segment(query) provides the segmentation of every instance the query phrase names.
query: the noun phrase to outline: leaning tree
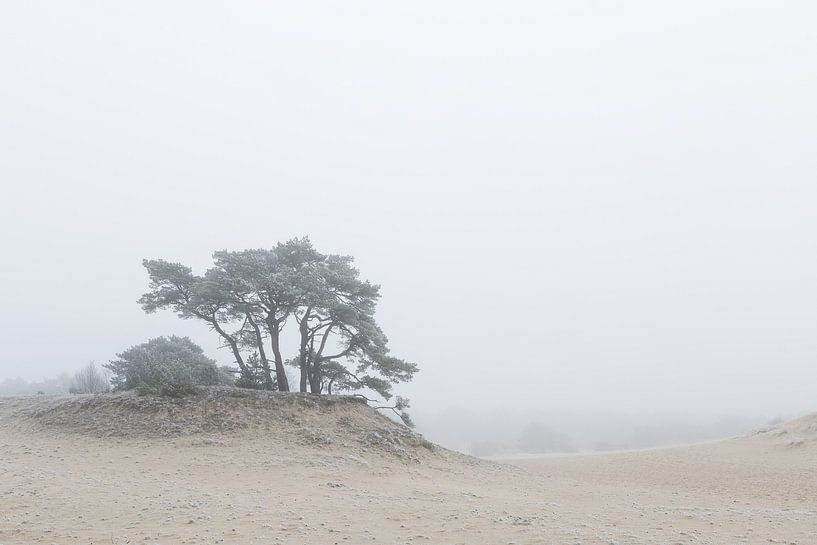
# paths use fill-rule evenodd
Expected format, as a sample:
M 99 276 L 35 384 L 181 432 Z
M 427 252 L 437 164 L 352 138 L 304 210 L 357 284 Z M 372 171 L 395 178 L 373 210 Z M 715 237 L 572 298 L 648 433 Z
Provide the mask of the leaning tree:
M 319 263 L 314 272 L 317 280 L 312 282 L 318 287 L 307 294 L 303 303 L 296 313 L 300 335 L 298 362 L 302 378 L 302 391 L 305 391 L 304 379 L 312 393 L 336 390 L 354 390 L 367 388 L 375 391 L 387 399 L 391 396 L 391 385 L 410 380 L 417 369 L 416 365 L 390 355 L 387 338 L 375 320 L 374 313 L 380 296 L 379 287 L 359 278 L 359 271 L 352 266 L 353 260 L 350 256 L 328 255 Z
M 161 260 L 144 260 L 143 264 L 147 270 L 150 280 L 149 290 L 138 301 L 147 314 L 162 309 L 173 310 L 181 319 L 196 319 L 204 322 L 219 335 L 224 345 L 229 347 L 239 370 L 240 382 L 245 385 L 253 383 L 264 384 L 270 389 L 274 389 L 274 383 L 269 369 L 261 366 L 261 380 L 258 376 L 259 372 L 252 363 L 255 359 L 246 357 L 242 352 L 248 345 L 245 327 L 236 328 L 236 323 L 240 321 L 241 315 L 223 288 L 222 282 L 217 278 L 194 275 L 190 267 Z M 255 348 L 264 350 L 260 342 Z

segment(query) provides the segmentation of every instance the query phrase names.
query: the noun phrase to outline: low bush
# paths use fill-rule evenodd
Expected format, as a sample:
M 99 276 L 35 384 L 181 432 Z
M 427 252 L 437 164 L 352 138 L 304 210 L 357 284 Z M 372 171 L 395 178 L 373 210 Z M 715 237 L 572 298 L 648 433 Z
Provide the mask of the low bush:
M 111 380 L 116 390 L 127 390 L 134 389 L 141 394 L 152 394 L 179 397 L 193 392 L 197 385 L 220 385 L 232 383 L 232 378 L 219 368 L 214 360 L 204 355 L 203 350 L 187 337 L 170 336 L 154 338 L 145 343 L 134 346 L 117 355 L 119 359 L 112 361 L 105 366 L 114 374 Z

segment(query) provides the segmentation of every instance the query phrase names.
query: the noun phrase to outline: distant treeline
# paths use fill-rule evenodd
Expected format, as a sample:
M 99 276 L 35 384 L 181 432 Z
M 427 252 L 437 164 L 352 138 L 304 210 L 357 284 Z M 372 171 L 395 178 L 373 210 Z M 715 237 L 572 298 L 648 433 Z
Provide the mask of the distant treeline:
M 39 381 L 30 381 L 20 378 L 5 378 L 0 384 L 0 396 L 34 395 L 39 394 L 50 395 L 75 393 L 73 394 L 101 393 L 111 391 L 110 374 L 107 369 L 97 367 L 95 363 L 91 362 L 72 375 L 63 373 L 54 378 L 44 378 Z
M 509 425 L 518 417 L 508 415 L 499 423 L 483 419 L 462 419 L 445 423 L 448 430 L 456 429 L 456 435 L 451 432 L 436 432 L 432 425 L 427 434 L 436 442 L 464 449 L 477 456 L 495 456 L 521 453 L 530 454 L 563 453 L 579 451 L 609 451 L 650 448 L 715 440 L 741 435 L 754 429 L 782 422 L 781 418 L 770 419 L 760 416 L 744 416 L 678 419 L 666 416 L 660 424 L 647 417 L 640 418 L 635 416 L 628 420 L 609 418 L 600 413 L 592 417 L 580 418 L 563 417 L 559 419 L 562 432 L 536 421 L 526 424 Z M 479 420 L 480 426 L 474 426 L 469 423 L 474 420 Z M 441 416 L 433 420 L 438 421 L 446 417 Z
M 0 396 L 23 395 L 30 395 L 39 393 L 48 394 L 68 394 L 71 386 L 71 378 L 66 372 L 54 378 L 44 378 L 39 381 L 30 381 L 20 378 L 7 378 L 0 382 Z
M 445 447 L 481 456 L 497 456 L 523 454 L 539 454 L 640 449 L 697 443 L 744 435 L 804 415 L 796 413 L 772 414 L 690 414 L 683 412 L 630 412 L 610 410 L 599 407 L 554 407 L 538 410 L 530 405 L 504 408 L 492 404 L 485 407 L 454 408 L 437 406 L 425 407 L 414 415 L 426 438 Z

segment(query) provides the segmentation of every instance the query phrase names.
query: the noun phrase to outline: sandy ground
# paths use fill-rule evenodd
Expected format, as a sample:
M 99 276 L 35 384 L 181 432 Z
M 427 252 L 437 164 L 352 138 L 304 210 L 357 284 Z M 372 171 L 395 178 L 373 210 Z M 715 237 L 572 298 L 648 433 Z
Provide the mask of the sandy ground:
M 50 432 L 36 426 L 18 426 L 0 417 L 0 544 L 110 544 L 239 543 L 246 544 L 421 543 L 448 544 L 650 544 L 817 544 L 817 442 L 810 438 L 792 440 L 787 434 L 763 435 L 691 447 L 616 454 L 516 460 L 501 464 L 476 460 L 444 451 L 417 447 L 406 456 L 350 438 L 349 425 L 383 425 L 360 410 L 341 407 L 322 412 L 320 420 L 345 423 L 343 428 L 327 425 L 320 441 L 294 440 L 295 434 L 243 430 L 220 434 L 202 433 L 172 437 L 98 437 L 88 434 Z

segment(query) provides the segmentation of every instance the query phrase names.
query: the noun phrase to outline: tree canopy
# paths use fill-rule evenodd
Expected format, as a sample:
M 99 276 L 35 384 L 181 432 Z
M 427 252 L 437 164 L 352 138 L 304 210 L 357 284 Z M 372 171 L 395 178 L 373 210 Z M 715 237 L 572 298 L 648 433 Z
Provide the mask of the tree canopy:
M 270 248 L 214 252 L 213 266 L 199 276 L 188 266 L 159 259 L 143 261 L 150 279 L 149 291 L 138 301 L 147 313 L 168 308 L 184 319 L 195 319 L 206 323 L 230 350 L 236 365 L 239 385 L 290 391 L 285 365 L 292 365 L 299 370 L 299 391 L 316 393 L 369 389 L 389 400 L 393 384 L 411 380 L 417 369 L 417 365 L 390 355 L 387 338 L 375 319 L 375 310 L 380 297 L 380 287 L 362 279 L 350 256 L 321 253 L 314 248 L 308 238 L 295 238 Z M 289 323 L 297 330 L 298 344 L 288 349 L 282 345 L 282 332 Z

